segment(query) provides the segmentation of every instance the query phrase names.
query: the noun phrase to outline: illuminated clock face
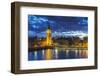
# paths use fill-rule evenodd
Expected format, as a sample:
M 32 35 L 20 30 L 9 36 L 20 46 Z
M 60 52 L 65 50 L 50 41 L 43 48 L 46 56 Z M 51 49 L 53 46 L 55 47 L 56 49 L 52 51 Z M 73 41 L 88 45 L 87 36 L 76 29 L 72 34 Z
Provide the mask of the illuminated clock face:
M 47 33 L 51 33 L 51 30 L 47 30 Z

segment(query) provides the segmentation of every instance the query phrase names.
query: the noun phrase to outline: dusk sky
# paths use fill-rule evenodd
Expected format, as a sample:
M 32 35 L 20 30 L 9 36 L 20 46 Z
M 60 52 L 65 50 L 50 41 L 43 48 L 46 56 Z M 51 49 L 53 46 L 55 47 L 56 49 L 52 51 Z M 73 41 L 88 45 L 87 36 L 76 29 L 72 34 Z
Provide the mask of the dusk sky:
M 29 37 L 33 37 L 37 35 L 37 36 L 41 37 L 45 37 L 47 27 L 49 26 L 47 25 L 50 25 L 52 30 L 52 34 L 53 38 L 55 36 L 82 36 L 80 35 L 84 36 L 88 34 L 88 17 L 81 17 L 71 16 L 73 17 L 69 16 L 52 16 L 38 15 L 28 15 L 28 35 Z

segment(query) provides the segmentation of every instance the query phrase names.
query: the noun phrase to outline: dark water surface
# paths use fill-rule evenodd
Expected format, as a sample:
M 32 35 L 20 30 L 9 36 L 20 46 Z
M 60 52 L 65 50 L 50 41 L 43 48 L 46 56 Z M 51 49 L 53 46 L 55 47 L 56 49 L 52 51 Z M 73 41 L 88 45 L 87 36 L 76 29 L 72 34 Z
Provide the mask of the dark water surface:
M 80 49 L 76 50 L 71 49 L 69 50 L 59 49 L 61 50 L 55 49 L 50 49 L 52 55 L 51 60 L 58 59 L 76 59 L 83 58 L 87 58 L 87 50 L 78 50 Z M 28 53 L 28 59 L 29 61 L 36 60 L 46 60 L 45 54 L 47 54 L 46 51 L 48 50 L 37 50 L 39 51 L 30 50 Z M 50 59 L 49 58 L 49 60 L 50 60 Z

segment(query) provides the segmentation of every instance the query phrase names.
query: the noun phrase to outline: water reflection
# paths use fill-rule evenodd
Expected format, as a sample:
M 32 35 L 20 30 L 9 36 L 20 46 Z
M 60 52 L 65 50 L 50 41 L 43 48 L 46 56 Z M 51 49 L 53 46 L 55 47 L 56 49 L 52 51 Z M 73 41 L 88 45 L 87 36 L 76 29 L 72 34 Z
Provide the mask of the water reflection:
M 39 51 L 30 50 L 28 53 L 28 59 L 29 61 L 34 60 L 49 60 L 53 59 L 51 60 L 56 59 L 74 59 L 83 58 L 87 58 L 87 49 L 82 49 L 84 50 L 80 49 L 82 50 L 78 49 L 77 50 L 73 49 L 58 49 L 60 50 L 56 49 L 48 49 L 44 50 L 37 50 Z

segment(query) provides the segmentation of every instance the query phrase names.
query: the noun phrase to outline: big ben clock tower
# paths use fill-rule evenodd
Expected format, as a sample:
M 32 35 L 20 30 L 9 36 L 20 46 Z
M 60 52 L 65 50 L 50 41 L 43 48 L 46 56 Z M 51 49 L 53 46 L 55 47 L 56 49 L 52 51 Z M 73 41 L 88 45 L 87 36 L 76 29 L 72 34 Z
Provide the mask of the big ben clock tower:
M 52 40 L 53 42 L 52 37 L 52 31 L 50 25 L 48 25 L 48 27 L 46 31 L 46 46 L 52 46 Z M 53 56 L 52 51 L 51 49 L 47 49 L 45 52 L 45 59 L 48 60 L 52 59 Z
M 47 46 L 51 46 L 52 44 L 52 33 L 50 25 L 49 24 L 46 32 L 46 42 Z

